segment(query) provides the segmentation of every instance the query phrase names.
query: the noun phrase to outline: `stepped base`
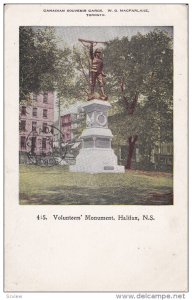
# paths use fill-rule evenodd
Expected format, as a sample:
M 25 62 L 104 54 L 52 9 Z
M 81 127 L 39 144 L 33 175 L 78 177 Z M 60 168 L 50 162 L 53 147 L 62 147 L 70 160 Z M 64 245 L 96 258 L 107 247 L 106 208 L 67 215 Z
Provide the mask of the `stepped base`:
M 124 173 L 125 171 L 124 166 L 117 165 L 117 158 L 112 149 L 88 148 L 84 148 L 82 149 L 81 149 L 79 154 L 76 159 L 76 164 L 70 166 L 70 171 L 72 172 L 76 172 L 97 173 Z

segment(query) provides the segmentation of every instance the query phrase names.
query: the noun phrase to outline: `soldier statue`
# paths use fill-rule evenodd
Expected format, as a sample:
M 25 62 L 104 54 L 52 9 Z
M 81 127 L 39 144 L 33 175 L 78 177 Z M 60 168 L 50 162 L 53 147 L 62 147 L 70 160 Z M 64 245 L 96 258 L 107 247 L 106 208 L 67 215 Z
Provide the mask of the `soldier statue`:
M 100 94 L 99 98 L 102 100 L 106 100 L 109 98 L 105 95 L 104 90 L 104 77 L 106 77 L 106 76 L 103 71 L 103 67 L 102 50 L 101 48 L 97 48 L 94 52 L 94 46 L 98 44 L 99 43 L 107 43 L 105 42 L 98 42 L 90 41 L 79 39 L 83 44 L 85 46 L 89 48 L 90 62 L 90 68 L 89 72 L 90 86 L 91 93 L 88 98 L 88 101 L 93 99 L 98 98 L 95 94 L 95 90 L 96 84 L 97 81 L 100 89 Z

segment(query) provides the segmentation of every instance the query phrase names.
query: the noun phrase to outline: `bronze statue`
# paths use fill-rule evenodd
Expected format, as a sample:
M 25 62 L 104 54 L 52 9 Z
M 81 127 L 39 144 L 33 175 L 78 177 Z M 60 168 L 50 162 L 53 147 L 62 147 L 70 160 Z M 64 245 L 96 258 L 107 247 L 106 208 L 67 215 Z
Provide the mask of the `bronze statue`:
M 91 93 L 88 98 L 88 101 L 93 99 L 98 98 L 95 94 L 95 90 L 96 84 L 97 81 L 100 88 L 100 97 L 98 97 L 102 100 L 106 100 L 109 98 L 105 95 L 104 90 L 104 77 L 106 77 L 106 76 L 103 71 L 103 67 L 102 50 L 101 48 L 97 48 L 94 52 L 94 46 L 95 46 L 99 43 L 106 44 L 106 42 L 98 42 L 86 40 L 79 39 L 85 47 L 89 48 L 90 62 L 90 68 L 89 72 L 90 86 Z

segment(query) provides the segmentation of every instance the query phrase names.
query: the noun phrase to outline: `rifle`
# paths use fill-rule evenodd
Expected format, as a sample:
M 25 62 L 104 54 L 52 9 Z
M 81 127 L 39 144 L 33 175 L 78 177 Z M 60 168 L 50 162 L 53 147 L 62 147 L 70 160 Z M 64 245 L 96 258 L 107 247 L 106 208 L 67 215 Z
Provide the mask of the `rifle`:
M 99 43 L 104 44 L 108 44 L 108 42 L 98 41 L 94 41 L 81 39 L 79 38 L 78 40 L 83 43 L 84 41 L 84 43 L 97 44 Z

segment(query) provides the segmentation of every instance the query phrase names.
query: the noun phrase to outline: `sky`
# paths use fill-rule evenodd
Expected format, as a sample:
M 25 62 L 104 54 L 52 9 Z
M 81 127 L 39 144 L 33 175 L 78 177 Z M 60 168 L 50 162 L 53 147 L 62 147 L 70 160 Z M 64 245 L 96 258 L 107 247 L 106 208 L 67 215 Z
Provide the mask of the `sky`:
M 124 36 L 130 38 L 134 35 L 135 35 L 139 32 L 142 34 L 146 34 L 149 32 L 155 30 L 153 29 L 158 29 L 166 31 L 171 37 L 173 34 L 173 27 L 169 26 L 170 27 L 158 26 L 154 27 L 154 26 L 104 26 L 97 27 L 89 26 L 71 26 L 69 27 L 55 27 L 56 31 L 57 34 L 59 39 L 64 41 L 68 46 L 72 46 L 77 45 L 81 42 L 78 42 L 78 38 L 89 40 L 100 41 L 108 41 L 113 39 L 117 37 L 121 38 Z

